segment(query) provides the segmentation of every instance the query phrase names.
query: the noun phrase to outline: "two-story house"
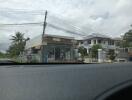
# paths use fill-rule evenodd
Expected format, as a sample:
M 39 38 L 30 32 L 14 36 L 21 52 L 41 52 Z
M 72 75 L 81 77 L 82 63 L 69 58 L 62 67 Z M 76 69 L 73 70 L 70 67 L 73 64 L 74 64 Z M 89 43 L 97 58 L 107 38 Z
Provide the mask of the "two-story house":
M 109 51 L 107 50 L 112 49 L 116 50 L 117 46 L 116 47 L 117 42 L 114 38 L 113 40 L 112 38 L 105 35 L 100 34 L 96 33 L 93 33 L 91 34 L 86 37 L 85 37 L 81 40 L 79 40 L 79 47 L 82 46 L 86 48 L 88 53 L 89 53 L 91 48 L 92 48 L 93 45 L 100 44 L 105 51 Z

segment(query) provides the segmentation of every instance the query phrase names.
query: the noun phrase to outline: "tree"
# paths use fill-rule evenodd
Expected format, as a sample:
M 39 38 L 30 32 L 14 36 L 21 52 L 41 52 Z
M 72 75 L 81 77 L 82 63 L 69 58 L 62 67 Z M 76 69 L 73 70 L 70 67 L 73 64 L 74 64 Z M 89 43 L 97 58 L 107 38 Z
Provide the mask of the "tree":
M 111 48 L 108 52 L 108 56 L 110 60 L 114 60 L 116 56 L 115 53 L 116 52 L 112 49 Z
M 11 36 L 13 37 L 9 40 L 13 40 L 11 41 L 15 44 L 18 44 L 24 41 L 25 39 L 24 38 L 24 34 L 19 32 L 16 32 L 15 36 Z
M 0 53 L 0 58 L 4 58 L 5 54 L 1 52 Z
M 0 58 L 8 58 L 8 55 L 6 53 L 0 52 Z
M 12 42 L 8 50 L 7 51 L 11 57 L 16 56 L 17 56 L 21 53 L 19 52 L 23 52 L 25 48 L 26 42 L 27 40 L 28 42 L 29 38 L 24 38 L 24 34 L 19 32 L 16 32 L 14 36 L 11 36 L 11 39 L 10 39 Z
M 84 59 L 84 57 L 88 55 L 87 53 L 87 49 L 82 46 L 78 48 L 78 54 L 79 52 L 81 54 L 81 58 Z
M 91 49 L 91 53 L 90 53 L 92 57 L 93 58 L 97 58 L 98 56 L 98 49 L 102 49 L 102 46 L 98 44 L 94 45 L 93 45 Z
M 121 45 L 121 47 L 125 48 L 126 47 L 132 47 L 132 29 L 129 30 L 129 31 L 124 34 L 123 39 Z

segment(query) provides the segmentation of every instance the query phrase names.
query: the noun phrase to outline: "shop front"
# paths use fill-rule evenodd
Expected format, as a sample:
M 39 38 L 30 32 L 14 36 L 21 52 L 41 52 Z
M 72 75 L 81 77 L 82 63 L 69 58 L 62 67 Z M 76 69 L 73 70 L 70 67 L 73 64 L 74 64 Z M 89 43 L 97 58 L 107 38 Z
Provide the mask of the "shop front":
M 33 58 L 37 61 L 41 63 L 47 63 L 51 62 L 55 63 L 59 63 L 63 62 L 61 63 L 70 62 L 75 62 L 75 58 L 77 58 L 74 56 L 78 54 L 75 54 L 75 46 L 76 48 L 75 42 L 76 42 L 74 38 L 70 37 L 62 36 L 51 35 L 47 35 L 45 34 L 44 40 L 42 44 L 41 37 L 42 36 L 39 36 L 27 42 L 26 47 L 27 52 L 28 50 L 32 49 L 33 53 L 32 51 L 31 55 L 36 55 Z
M 72 45 L 64 45 L 60 44 L 62 45 L 59 45 L 55 44 L 57 45 L 53 44 L 49 44 L 46 46 L 44 46 L 44 55 L 43 53 L 44 57 L 43 55 L 44 59 L 44 62 L 69 62 L 74 60 L 74 48 L 73 50 Z

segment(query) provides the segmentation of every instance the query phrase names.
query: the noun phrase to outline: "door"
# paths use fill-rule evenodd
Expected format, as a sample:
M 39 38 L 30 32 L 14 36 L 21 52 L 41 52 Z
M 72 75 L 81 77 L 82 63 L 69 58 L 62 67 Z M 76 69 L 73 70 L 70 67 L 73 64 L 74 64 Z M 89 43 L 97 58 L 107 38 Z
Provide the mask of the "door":
M 55 60 L 60 60 L 60 49 L 61 48 L 57 47 L 55 49 Z

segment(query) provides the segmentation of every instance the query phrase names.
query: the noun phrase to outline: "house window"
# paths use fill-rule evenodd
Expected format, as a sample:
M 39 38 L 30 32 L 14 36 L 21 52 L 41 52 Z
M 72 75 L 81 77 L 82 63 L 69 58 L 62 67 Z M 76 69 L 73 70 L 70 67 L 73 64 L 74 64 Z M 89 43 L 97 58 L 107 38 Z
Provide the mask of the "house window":
M 39 50 L 34 48 L 33 46 L 32 51 L 32 53 L 35 54 L 37 54 Z
M 109 45 L 111 45 L 111 41 L 109 39 L 108 44 Z
M 50 48 L 48 51 L 48 60 L 51 61 L 49 60 L 54 60 L 54 55 L 55 57 L 54 53 L 54 51 L 55 53 L 54 48 Z
M 109 45 L 114 45 L 114 41 L 111 40 L 109 41 L 108 42 Z
M 91 40 L 86 41 L 89 43 L 87 44 L 91 44 Z
M 99 45 L 101 42 L 101 40 L 98 40 Z
M 116 46 L 120 46 L 120 42 L 116 42 Z
M 125 52 L 128 52 L 128 48 L 125 48 Z
M 83 41 L 79 42 L 82 44 L 83 44 Z
M 114 41 L 111 41 L 111 45 L 114 45 Z

